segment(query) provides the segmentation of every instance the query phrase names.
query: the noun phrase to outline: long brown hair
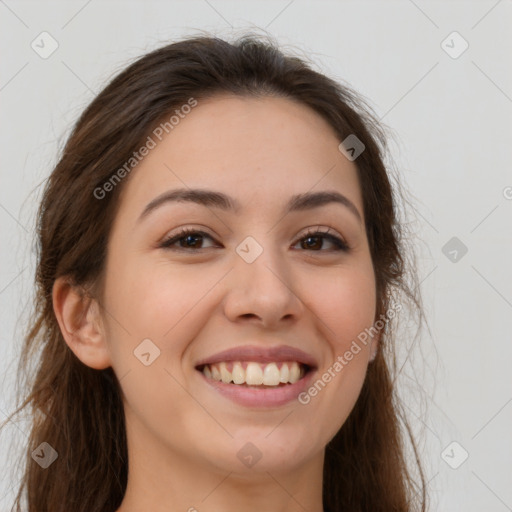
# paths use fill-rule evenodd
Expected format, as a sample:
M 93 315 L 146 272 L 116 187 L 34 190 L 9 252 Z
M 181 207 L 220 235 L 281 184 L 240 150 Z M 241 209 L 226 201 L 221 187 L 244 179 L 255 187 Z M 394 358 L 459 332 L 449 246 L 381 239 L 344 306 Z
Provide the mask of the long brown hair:
M 386 134 L 366 102 L 347 86 L 313 69 L 306 59 L 283 53 L 275 42 L 250 33 L 232 43 L 207 35 L 190 37 L 155 50 L 134 61 L 105 87 L 78 118 L 56 166 L 46 182 L 37 217 L 37 259 L 35 310 L 24 341 L 17 376 L 24 376 L 24 389 L 20 404 L 7 421 L 26 408 L 31 407 L 31 428 L 25 456 L 22 481 L 14 504 L 18 512 L 25 497 L 28 512 L 114 512 L 120 506 L 127 484 L 128 458 L 124 414 L 119 382 L 112 369 L 97 370 L 84 365 L 67 346 L 60 331 L 52 306 L 52 288 L 56 278 L 67 275 L 71 282 L 96 297 L 101 286 L 109 234 L 119 203 L 119 195 L 128 178 L 118 182 L 100 201 L 95 194 L 132 155 L 161 121 L 194 97 L 197 101 L 220 93 L 285 97 L 310 107 L 330 124 L 341 140 L 354 133 L 366 148 L 355 161 L 362 193 L 367 236 L 376 278 L 377 316 L 384 314 L 398 295 L 421 311 L 419 291 L 406 283 L 407 260 L 404 256 L 403 227 L 399 221 L 394 188 L 385 164 Z M 377 357 L 369 365 L 362 391 L 346 422 L 326 447 L 323 487 L 323 504 L 328 511 L 426 511 L 425 480 L 416 445 L 397 396 L 393 373 L 396 369 L 392 321 L 384 327 Z M 49 469 L 42 469 L 30 454 L 45 441 L 59 454 Z M 412 476 L 406 455 L 406 438 L 411 441 L 418 478 Z

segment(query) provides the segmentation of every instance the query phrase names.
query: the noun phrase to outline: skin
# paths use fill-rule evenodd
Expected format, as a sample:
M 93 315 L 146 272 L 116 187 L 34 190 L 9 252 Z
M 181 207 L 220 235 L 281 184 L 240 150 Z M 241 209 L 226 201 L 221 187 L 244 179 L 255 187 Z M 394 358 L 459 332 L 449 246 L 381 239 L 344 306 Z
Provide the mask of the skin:
M 283 406 L 264 409 L 236 405 L 208 386 L 194 367 L 198 360 L 234 346 L 253 344 L 264 346 L 291 345 L 314 355 L 319 365 L 314 382 L 349 348 L 353 340 L 376 320 L 375 278 L 364 225 L 348 208 L 336 203 L 283 216 L 282 210 L 290 195 L 333 189 L 351 199 L 364 220 L 363 203 L 355 166 L 338 151 L 339 141 L 329 124 L 309 108 L 288 99 L 218 96 L 200 102 L 143 160 L 126 180 L 109 241 L 104 286 L 99 300 L 86 301 L 60 277 L 55 283 L 53 296 L 55 313 L 67 344 L 82 362 L 97 370 L 112 366 L 121 383 L 127 428 L 129 473 L 126 495 L 118 512 L 217 511 L 263 510 L 271 512 L 322 512 L 322 472 L 325 446 L 340 429 L 359 396 L 369 361 L 378 344 L 366 345 L 306 406 L 294 401 Z M 166 203 L 138 221 L 145 206 L 162 192 L 181 187 L 212 189 L 230 195 L 242 204 L 238 213 L 182 202 Z M 207 232 L 213 238 L 199 237 L 195 244 L 175 243 L 176 250 L 158 248 L 160 241 L 188 226 Z M 339 251 L 328 239 L 314 238 L 309 246 L 303 239 L 308 229 L 319 227 L 347 241 L 350 252 Z M 249 235 L 264 249 L 261 255 L 250 265 L 234 250 Z M 132 352 L 147 337 L 160 349 L 160 355 L 147 367 Z M 261 459 L 251 467 L 245 467 L 236 454 L 249 441 L 261 452 Z

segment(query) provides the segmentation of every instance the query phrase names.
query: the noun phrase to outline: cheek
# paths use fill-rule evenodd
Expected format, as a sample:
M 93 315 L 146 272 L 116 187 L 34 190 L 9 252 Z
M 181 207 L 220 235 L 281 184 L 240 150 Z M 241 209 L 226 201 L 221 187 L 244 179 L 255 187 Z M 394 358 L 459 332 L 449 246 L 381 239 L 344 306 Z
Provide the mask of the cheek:
M 321 330 L 320 337 L 328 341 L 329 355 L 317 378 L 321 380 L 317 387 L 318 394 L 324 397 L 315 404 L 320 407 L 321 402 L 335 404 L 328 414 L 337 416 L 336 423 L 341 425 L 358 398 L 367 370 L 371 343 L 371 339 L 368 333 L 375 320 L 376 306 L 376 292 L 372 264 L 367 264 L 356 267 L 341 269 L 324 281 L 324 286 L 319 287 L 316 293 L 315 313 L 319 320 L 317 324 Z
M 358 267 L 345 268 L 319 281 L 315 294 L 315 312 L 320 319 L 319 326 L 324 329 L 323 334 L 327 340 L 331 340 L 331 344 L 338 354 L 343 353 L 359 335 L 373 324 L 376 311 L 376 292 L 372 266 L 362 265 Z
M 116 266 L 112 265 L 107 275 L 105 301 L 108 306 L 108 314 L 109 336 L 116 359 L 122 359 L 130 367 L 133 351 L 145 339 L 149 338 L 160 350 L 165 366 L 174 366 L 179 362 L 188 342 L 201 328 L 201 314 L 203 319 L 208 318 L 208 294 L 222 278 L 224 272 L 208 270 L 200 265 L 173 265 L 166 261 L 139 258 L 131 261 L 127 258 Z
M 106 283 L 105 301 L 108 306 L 108 337 L 112 353 L 113 367 L 120 381 L 128 414 L 135 428 L 139 428 L 140 422 L 162 439 L 179 438 L 188 427 L 187 420 L 176 415 L 176 411 L 186 410 L 200 415 L 205 413 L 183 388 L 187 373 L 182 366 L 182 359 L 188 345 L 204 325 L 204 319 L 209 317 L 207 294 L 223 276 L 222 272 L 216 277 L 213 272 L 201 271 L 193 266 L 169 268 L 169 262 L 152 262 L 146 266 L 142 261 L 130 264 L 127 260 L 111 270 Z M 209 425 L 205 430 L 209 436 L 215 434 L 214 426 Z M 149 365 L 144 364 L 143 353 L 149 353 Z
M 317 324 L 321 330 L 320 337 L 328 341 L 330 355 L 320 370 L 316 379 L 303 397 L 301 403 L 305 405 L 324 427 L 329 426 L 322 434 L 331 438 L 345 421 L 356 402 L 359 396 L 366 374 L 371 342 L 367 332 L 374 322 L 376 310 L 376 294 L 373 270 L 369 264 L 356 267 L 340 269 L 328 279 L 320 280 L 315 296 L 314 311 L 319 320 Z

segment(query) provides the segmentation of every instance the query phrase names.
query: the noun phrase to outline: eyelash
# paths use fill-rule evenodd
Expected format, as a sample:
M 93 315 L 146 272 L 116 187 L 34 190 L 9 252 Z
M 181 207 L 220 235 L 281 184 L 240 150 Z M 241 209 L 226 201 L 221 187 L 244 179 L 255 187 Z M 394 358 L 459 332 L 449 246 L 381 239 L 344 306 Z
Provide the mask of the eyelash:
M 180 232 L 162 241 L 159 247 L 164 249 L 191 252 L 196 252 L 202 249 L 184 248 L 173 248 L 171 246 L 190 235 L 199 235 L 203 237 L 207 237 L 213 240 L 211 236 L 204 232 L 193 228 L 183 228 Z M 337 236 L 329 234 L 329 230 L 325 231 L 312 228 L 305 235 L 296 241 L 294 245 L 309 238 L 320 238 L 323 240 L 328 240 L 334 244 L 337 248 L 332 250 L 337 251 L 349 252 L 350 248 L 346 242 Z M 325 251 L 319 250 L 314 252 L 327 252 Z

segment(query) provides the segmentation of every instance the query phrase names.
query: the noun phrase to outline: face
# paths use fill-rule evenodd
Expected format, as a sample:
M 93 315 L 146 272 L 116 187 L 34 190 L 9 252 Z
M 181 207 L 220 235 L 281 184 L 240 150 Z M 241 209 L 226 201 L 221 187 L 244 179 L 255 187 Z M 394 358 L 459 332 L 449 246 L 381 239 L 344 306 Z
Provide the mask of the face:
M 356 402 L 365 377 L 371 346 L 365 344 L 339 371 L 333 368 L 359 334 L 374 323 L 376 309 L 375 278 L 365 230 L 362 198 L 355 165 L 338 150 L 339 141 L 327 122 L 306 107 L 282 98 L 247 98 L 221 96 L 202 101 L 156 145 L 133 171 L 124 187 L 109 242 L 103 295 L 105 336 L 113 367 L 122 388 L 130 450 L 144 450 L 163 465 L 179 458 L 224 475 L 235 468 L 239 473 L 288 470 L 323 457 L 324 447 L 340 428 Z M 234 210 L 218 199 L 203 202 L 164 199 L 162 195 L 177 189 L 211 191 L 230 197 Z M 260 370 L 272 384 L 253 386 L 218 381 L 202 372 L 205 361 L 225 361 L 227 366 L 209 364 L 206 373 L 222 372 L 222 379 L 261 379 Z M 291 202 L 292 197 L 331 191 L 344 197 L 343 201 Z M 292 385 L 286 377 L 285 361 L 290 374 L 296 361 L 306 374 Z M 312 395 L 306 392 L 330 369 L 331 378 Z M 255 466 L 243 461 L 246 454 L 261 457 Z M 240 351 L 214 357 L 229 349 Z

